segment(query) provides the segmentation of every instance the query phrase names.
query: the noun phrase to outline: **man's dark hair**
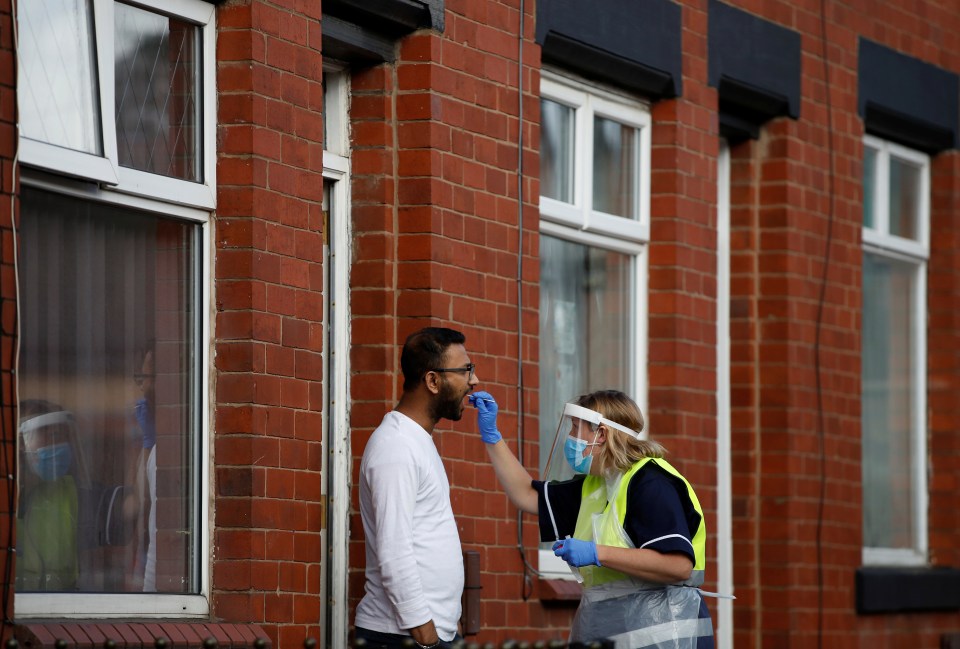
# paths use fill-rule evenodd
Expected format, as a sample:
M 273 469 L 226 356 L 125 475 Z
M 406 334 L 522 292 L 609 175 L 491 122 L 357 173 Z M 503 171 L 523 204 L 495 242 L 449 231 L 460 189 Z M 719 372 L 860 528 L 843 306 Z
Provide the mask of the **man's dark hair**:
M 443 356 L 449 346 L 465 343 L 465 335 L 453 329 L 438 327 L 427 327 L 411 334 L 406 340 L 401 353 L 401 367 L 404 377 L 403 390 L 413 390 L 428 371 L 442 367 Z

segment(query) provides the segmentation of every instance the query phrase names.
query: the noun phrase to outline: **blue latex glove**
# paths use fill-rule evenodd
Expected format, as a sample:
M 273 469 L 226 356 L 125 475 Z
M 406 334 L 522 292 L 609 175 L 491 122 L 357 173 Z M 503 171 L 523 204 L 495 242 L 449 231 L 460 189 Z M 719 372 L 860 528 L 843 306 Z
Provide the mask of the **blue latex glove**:
M 567 539 L 556 541 L 552 547 L 555 555 L 561 558 L 572 566 L 579 567 L 587 565 L 601 566 L 598 558 L 596 544 L 592 541 L 586 541 L 574 538 L 567 538 Z
M 478 411 L 478 425 L 481 435 L 482 441 L 488 444 L 494 444 L 501 440 L 502 436 L 497 427 L 496 422 L 498 410 L 498 406 L 492 395 L 484 391 L 479 391 L 468 396 L 469 401 Z

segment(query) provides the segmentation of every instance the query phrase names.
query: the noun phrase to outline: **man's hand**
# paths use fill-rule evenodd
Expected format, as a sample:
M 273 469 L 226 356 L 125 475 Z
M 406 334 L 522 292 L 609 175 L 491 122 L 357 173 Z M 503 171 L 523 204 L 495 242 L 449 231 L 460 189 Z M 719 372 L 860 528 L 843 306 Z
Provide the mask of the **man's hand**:
M 568 538 L 554 543 L 552 547 L 555 555 L 561 558 L 572 566 L 579 567 L 590 565 L 601 566 L 598 558 L 596 544 L 592 541 L 586 541 L 574 538 Z
M 484 391 L 480 391 L 473 394 L 469 395 L 468 400 L 478 411 L 478 425 L 481 435 L 482 441 L 488 444 L 495 444 L 503 438 L 497 427 L 496 422 L 498 410 L 498 406 L 492 395 Z
M 440 639 L 432 619 L 425 624 L 408 629 L 415 642 L 422 646 L 432 646 L 440 642 Z

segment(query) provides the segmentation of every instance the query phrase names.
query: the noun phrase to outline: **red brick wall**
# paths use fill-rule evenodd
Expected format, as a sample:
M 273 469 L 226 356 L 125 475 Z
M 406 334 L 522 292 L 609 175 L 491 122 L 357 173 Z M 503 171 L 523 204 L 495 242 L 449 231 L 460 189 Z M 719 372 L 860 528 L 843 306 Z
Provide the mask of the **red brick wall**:
M 800 120 L 778 119 L 764 127 L 760 139 L 732 150 L 732 376 L 719 378 L 715 373 L 716 158 L 719 147 L 716 91 L 707 85 L 707 2 L 686 2 L 683 7 L 683 97 L 653 103 L 652 214 L 649 260 L 649 420 L 699 493 L 711 535 L 716 528 L 715 390 L 718 381 L 730 380 L 733 400 L 735 638 L 738 646 L 811 647 L 822 624 L 825 646 L 901 646 L 919 636 L 931 647 L 942 632 L 957 627 L 955 615 L 856 617 L 853 572 L 860 564 L 860 191 L 863 124 L 857 112 L 857 39 L 860 35 L 954 71 L 960 71 L 955 15 L 945 15 L 949 3 L 928 1 L 900 10 L 878 2 L 860 12 L 827 3 L 828 71 L 823 68 L 820 3 L 730 3 L 802 34 L 802 100 Z M 353 444 L 357 461 L 369 434 L 398 396 L 397 348 L 407 333 L 428 321 L 463 328 L 485 386 L 506 399 L 506 415 L 516 413 L 511 257 L 477 265 L 478 246 L 491 245 L 492 224 L 507 226 L 504 241 L 515 253 L 515 188 L 509 170 L 516 130 L 510 100 L 495 107 L 508 113 L 506 129 L 490 98 L 491 83 L 503 97 L 515 83 L 515 23 L 499 19 L 518 4 L 448 2 L 446 32 L 418 34 L 401 41 L 399 62 L 354 76 L 354 372 Z M 481 549 L 484 580 L 481 640 L 548 635 L 563 628 L 570 613 L 519 602 L 520 568 L 512 510 L 499 494 L 470 426 L 462 423 L 441 431 L 437 440 L 446 458 L 465 549 Z M 956 511 L 957 445 L 953 441 L 957 355 L 946 353 L 931 361 L 931 443 L 933 455 L 931 543 L 936 564 L 956 566 Z M 956 229 L 948 224 L 956 210 L 957 156 L 948 152 L 935 160 L 934 232 L 943 233 L 930 257 L 931 348 L 956 348 Z M 351 553 L 353 602 L 362 590 L 362 541 L 356 534 Z M 527 246 L 525 278 L 534 290 L 537 248 Z M 536 131 L 530 133 L 527 177 L 536 177 Z M 708 583 L 716 580 L 715 537 L 709 537 Z M 528 405 L 527 440 L 535 439 L 535 396 Z M 529 388 L 536 379 L 535 366 L 524 374 Z M 534 338 L 524 358 L 536 361 Z M 524 332 L 535 334 L 534 310 Z M 535 184 L 524 198 L 535 203 Z M 536 108 L 536 86 L 527 105 Z M 527 62 L 536 66 L 534 45 Z
M 955 396 L 960 393 L 960 270 L 960 224 L 956 223 L 960 210 L 960 156 L 955 152 L 943 153 L 935 159 L 932 170 L 931 233 L 931 257 L 928 267 L 929 320 L 928 325 L 928 400 L 931 470 L 929 531 L 930 553 L 935 565 L 960 566 L 960 552 L 956 540 L 960 524 L 960 438 L 960 402 Z
M 734 625 L 737 644 L 748 644 L 759 636 L 776 646 L 801 646 L 814 641 L 817 630 L 817 525 L 821 467 L 826 471 L 827 486 L 821 548 L 824 564 L 826 627 L 837 633 L 850 624 L 830 617 L 832 611 L 852 608 L 852 567 L 859 565 L 859 358 L 856 353 L 858 292 L 843 289 L 859 280 L 858 231 L 850 224 L 851 216 L 834 208 L 828 279 L 818 335 L 817 323 L 830 216 L 827 153 L 805 150 L 814 126 L 783 119 L 769 125 L 759 141 L 732 148 L 731 217 L 731 364 L 735 586 L 737 594 Z M 827 464 L 821 466 L 817 387 L 817 346 L 818 341 Z M 821 192 L 812 192 L 792 179 L 820 176 Z
M 716 545 L 714 512 L 716 508 L 716 273 L 717 269 L 716 240 L 717 155 L 719 150 L 715 115 L 716 96 L 705 80 L 707 44 L 705 8 L 691 5 L 683 8 L 684 47 L 687 53 L 683 62 L 683 97 L 655 102 L 651 108 L 652 118 L 648 314 L 648 385 L 647 424 L 651 437 L 667 446 L 669 461 L 690 481 L 707 516 L 707 588 L 714 590 Z
M 731 308 L 734 477 L 735 637 L 737 646 L 808 647 L 817 641 L 818 624 L 824 626 L 824 647 L 872 647 L 939 646 L 939 635 L 960 626 L 956 614 L 855 616 L 854 572 L 861 562 L 860 374 L 861 174 L 863 125 L 856 108 L 858 35 L 953 71 L 960 71 L 960 44 L 953 38 L 959 17 L 942 2 L 872 3 L 855 11 L 827 2 L 828 73 L 824 72 L 819 2 L 798 4 L 732 3 L 801 33 L 803 39 L 802 102 L 799 122 L 783 119 L 769 125 L 759 139 L 732 150 L 732 291 Z M 930 541 L 935 565 L 956 565 L 955 538 L 960 529 L 955 515 L 957 466 L 955 399 L 957 352 L 931 353 L 928 416 L 932 459 Z M 956 153 L 946 153 L 934 159 L 934 187 L 929 288 L 929 349 L 956 349 L 957 269 L 954 255 L 957 176 Z M 818 416 L 815 342 L 819 341 L 823 420 Z M 816 329 L 824 259 L 829 257 L 820 332 Z M 826 476 L 821 530 L 817 528 L 821 470 Z M 818 589 L 818 537 L 822 562 L 822 590 Z M 824 76 L 829 73 L 830 98 L 824 93 Z
M 277 647 L 300 647 L 306 636 L 318 636 L 322 524 L 321 469 L 322 285 L 322 157 L 320 3 L 252 1 L 223 3 L 218 9 L 218 210 L 214 225 L 215 385 L 213 450 L 215 467 L 212 612 L 214 619 L 260 623 Z
M 960 73 L 960 17 L 951 0 L 871 1 L 855 7 L 825 2 L 831 93 L 825 94 L 820 2 L 730 2 L 801 34 L 803 51 L 801 119 L 778 119 L 764 128 L 760 138 L 732 150 L 732 376 L 715 375 L 717 97 L 707 83 L 707 2 L 683 2 L 683 97 L 654 103 L 649 282 L 649 420 L 675 462 L 698 489 L 711 533 L 715 528 L 715 391 L 718 381 L 730 380 L 733 395 L 735 636 L 737 647 L 814 647 L 819 622 L 825 627 L 824 647 L 937 647 L 940 632 L 960 630 L 957 614 L 856 617 L 852 574 L 860 562 L 860 166 L 863 126 L 856 110 L 857 36 Z M 305 636 L 319 636 L 322 508 L 321 441 L 322 201 L 320 4 L 289 1 L 231 0 L 218 6 L 218 207 L 214 223 L 213 577 L 212 618 L 260 624 L 278 647 L 300 647 Z M 522 252 L 525 463 L 535 465 L 537 428 L 539 49 L 533 44 L 535 2 L 526 3 L 524 54 L 524 124 L 523 237 L 520 251 L 517 178 L 519 1 L 447 0 L 444 33 L 422 31 L 398 42 L 398 61 L 352 74 L 351 426 L 355 468 L 369 434 L 399 398 L 398 349 L 407 333 L 427 323 L 463 329 L 482 384 L 502 402 L 501 426 L 515 448 L 521 407 L 518 397 L 517 255 Z M 959 424 L 960 227 L 960 156 L 952 151 L 934 158 L 929 301 L 930 546 L 935 564 L 958 566 L 960 451 L 955 432 Z M 542 606 L 537 580 L 526 603 L 514 510 L 499 490 L 469 415 L 463 422 L 439 426 L 436 438 L 447 467 L 464 548 L 481 552 L 483 640 L 564 637 L 572 609 Z M 4 196 L 11 194 L 15 94 L 0 93 L 0 173 Z M 0 288 L 5 299 L 14 296 L 9 203 L 0 196 Z M 0 87 L 14 86 L 9 3 L 0 4 Z M 351 603 L 362 593 L 363 529 L 355 511 L 351 517 Z M 0 369 L 11 367 L 14 302 L 3 300 Z M 12 387 L 4 373 L 0 398 L 7 448 L 13 438 Z M 535 563 L 536 524 L 524 518 L 526 558 Z M 823 619 L 818 618 L 818 538 L 823 562 Z M 823 444 L 817 394 L 815 342 L 819 341 Z M 818 528 L 821 469 L 826 477 L 822 530 Z M 707 581 L 715 581 L 715 540 L 711 537 Z M 819 300 L 826 255 L 830 255 L 822 313 Z

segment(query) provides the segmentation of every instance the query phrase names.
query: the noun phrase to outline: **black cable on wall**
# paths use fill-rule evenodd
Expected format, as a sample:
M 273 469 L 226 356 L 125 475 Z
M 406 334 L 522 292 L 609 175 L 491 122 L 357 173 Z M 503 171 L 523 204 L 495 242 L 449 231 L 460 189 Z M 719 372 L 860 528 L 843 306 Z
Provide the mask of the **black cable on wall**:
M 825 420 L 821 374 L 821 334 L 828 276 L 831 258 L 831 253 L 835 215 L 835 191 L 834 132 L 828 54 L 826 0 L 821 0 L 820 4 L 821 12 L 820 19 L 822 58 L 822 70 L 825 89 L 825 101 L 827 117 L 827 141 L 828 163 L 827 173 L 828 213 L 826 238 L 815 325 L 814 353 L 818 435 L 820 460 L 819 491 L 817 506 L 816 539 L 817 591 L 817 647 L 822 649 L 824 629 L 824 602 L 823 529 L 826 489 L 826 477 Z
M 523 364 L 524 351 L 523 338 L 523 227 L 524 191 L 523 187 L 524 175 L 523 155 L 524 141 L 524 103 L 523 99 L 524 85 L 523 47 L 525 23 L 525 0 L 520 0 L 519 11 L 518 56 L 518 116 L 517 197 L 518 239 L 517 264 L 517 365 L 518 377 L 517 381 L 518 437 L 518 460 L 522 466 L 524 462 L 525 420 Z M 526 601 L 532 593 L 532 585 L 529 573 L 539 574 L 537 570 L 530 565 L 526 558 L 523 539 L 523 512 L 518 508 L 516 517 L 517 525 L 517 548 L 520 555 L 523 567 L 521 590 L 523 600 Z

